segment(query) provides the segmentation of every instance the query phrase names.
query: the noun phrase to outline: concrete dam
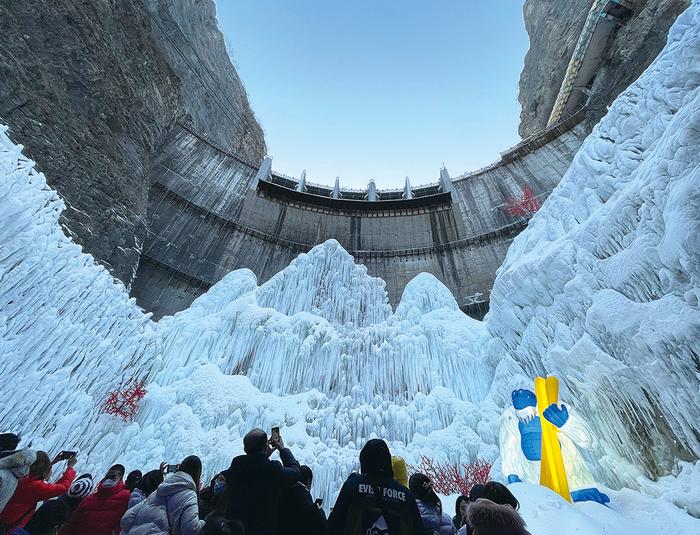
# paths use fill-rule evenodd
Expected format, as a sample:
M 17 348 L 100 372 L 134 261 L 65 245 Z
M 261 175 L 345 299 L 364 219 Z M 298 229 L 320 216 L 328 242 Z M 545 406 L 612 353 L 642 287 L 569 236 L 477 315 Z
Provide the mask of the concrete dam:
M 131 291 L 138 304 L 158 319 L 187 308 L 191 302 L 233 269 L 249 268 L 262 284 L 289 264 L 295 257 L 328 239 L 335 239 L 374 275 L 385 280 L 391 305 L 397 305 L 406 284 L 421 271 L 433 274 L 449 288 L 464 312 L 480 320 L 488 310 L 489 297 L 496 273 L 512 241 L 559 182 L 587 133 L 581 122 L 586 112 L 582 109 L 503 152 L 498 162 L 454 178 L 443 168 L 434 184 L 412 187 L 407 178 L 404 189 L 380 191 L 371 180 L 366 191 L 343 189 L 337 179 L 334 188 L 307 183 L 304 173 L 298 180 L 273 171 L 270 157 L 256 163 L 225 149 L 191 126 L 180 122 L 163 144 L 150 171 L 148 231 Z

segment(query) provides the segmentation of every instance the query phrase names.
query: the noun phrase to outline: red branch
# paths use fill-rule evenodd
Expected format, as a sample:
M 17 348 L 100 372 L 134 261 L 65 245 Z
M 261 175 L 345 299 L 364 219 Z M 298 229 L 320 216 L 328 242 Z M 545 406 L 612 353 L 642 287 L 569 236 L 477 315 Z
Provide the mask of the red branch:
M 514 197 L 507 198 L 505 202 L 506 212 L 512 217 L 528 217 L 532 215 L 540 208 L 541 204 L 539 200 L 532 190 L 529 187 L 525 186 L 522 191 L 521 195 Z
M 125 421 L 132 421 L 136 414 L 138 402 L 146 395 L 147 391 L 145 387 L 145 382 L 134 379 L 124 389 L 110 392 L 103 404 L 102 411 L 108 414 L 121 417 Z
M 431 480 L 434 490 L 438 493 L 444 495 L 458 494 L 467 495 L 474 484 L 484 484 L 488 482 L 492 464 L 482 459 L 475 459 L 468 463 L 457 466 L 447 464 L 443 465 L 421 455 L 421 462 L 417 467 L 408 465 L 408 473 L 423 473 Z

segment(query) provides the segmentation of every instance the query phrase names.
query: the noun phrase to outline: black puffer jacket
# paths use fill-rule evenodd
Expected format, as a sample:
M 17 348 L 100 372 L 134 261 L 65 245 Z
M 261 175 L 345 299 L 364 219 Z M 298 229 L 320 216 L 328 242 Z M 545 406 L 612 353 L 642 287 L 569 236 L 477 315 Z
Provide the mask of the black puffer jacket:
M 369 533 L 386 531 L 406 535 L 423 535 L 423 525 L 416 501 L 410 490 L 389 477 L 373 478 L 355 473 L 350 475 L 344 484 L 329 518 L 329 534 L 362 535 Z
M 282 492 L 280 497 L 278 521 L 278 534 L 283 535 L 325 535 L 327 531 L 327 522 L 325 514 L 314 502 L 312 497 L 308 490 L 303 484 L 299 482 Z
M 295 484 L 299 478 L 299 465 L 289 449 L 284 448 L 279 451 L 282 462 L 272 461 L 263 453 L 246 454 L 234 458 L 229 469 L 224 472 L 226 480 L 226 489 L 216 504 L 216 512 L 230 520 L 239 520 L 243 522 L 246 535 L 275 535 L 277 515 L 270 513 L 277 511 L 280 493 Z

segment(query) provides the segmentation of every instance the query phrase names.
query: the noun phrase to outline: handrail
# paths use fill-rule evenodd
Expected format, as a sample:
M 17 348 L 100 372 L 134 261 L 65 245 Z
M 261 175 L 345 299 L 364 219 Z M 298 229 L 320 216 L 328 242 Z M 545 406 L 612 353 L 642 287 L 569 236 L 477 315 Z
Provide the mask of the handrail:
M 570 130 L 584 119 L 587 108 L 584 105 L 571 115 L 548 127 L 522 140 L 517 144 L 500 153 L 500 159 L 473 171 L 468 171 L 458 176 L 452 178 L 453 183 L 459 181 L 475 176 L 496 168 L 511 161 L 517 157 L 528 153 L 533 150 L 539 148 L 552 139 L 546 139 L 554 133 L 558 136 Z M 524 150 L 528 150 L 523 154 L 519 154 Z
M 442 243 L 403 249 L 361 250 L 347 250 L 350 254 L 364 257 L 371 256 L 404 256 L 422 254 L 434 251 L 443 251 L 453 248 L 462 247 L 490 241 L 494 238 L 506 234 L 511 234 L 526 227 L 528 220 L 520 219 L 512 223 L 482 234 Z M 187 205 L 187 208 L 210 217 L 229 227 L 265 241 L 295 249 L 307 251 L 317 245 L 297 242 L 277 237 L 253 228 L 214 212 L 189 200 L 160 182 L 156 182 L 153 187 L 160 190 L 166 195 Z

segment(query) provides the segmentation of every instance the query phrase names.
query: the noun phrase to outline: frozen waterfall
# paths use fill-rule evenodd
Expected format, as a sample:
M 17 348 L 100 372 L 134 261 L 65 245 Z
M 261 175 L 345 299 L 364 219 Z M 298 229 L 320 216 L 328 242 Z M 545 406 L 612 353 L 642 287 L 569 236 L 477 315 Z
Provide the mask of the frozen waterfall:
M 622 94 L 586 141 L 563 180 L 510 249 L 491 294 L 491 312 L 483 323 L 464 316 L 446 287 L 431 275 L 421 274 L 408 284 L 395 311 L 389 306 L 383 280 L 371 277 L 335 240 L 320 244 L 260 287 L 250 270 L 233 271 L 185 310 L 156 324 L 130 300 L 124 287 L 65 236 L 57 220 L 64 204 L 2 128 L 0 135 L 0 373 L 4 403 L 0 407 L 1 428 L 23 433 L 44 450 L 79 449 L 81 466 L 98 472 L 114 461 L 149 469 L 196 452 L 209 473 L 223 469 L 242 449 L 241 436 L 251 428 L 278 425 L 300 461 L 314 467 L 317 491 L 330 504 L 343 479 L 356 467 L 359 449 L 369 437 L 386 437 L 393 451 L 415 464 L 422 453 L 440 461 L 465 462 L 477 456 L 498 463 L 498 420 L 512 388 L 530 384 L 535 374 L 556 374 L 562 379 L 562 398 L 574 405 L 601 440 L 589 459 L 598 481 L 654 491 L 648 479 L 677 472 L 677 461 L 696 461 L 700 455 L 699 429 L 700 281 L 700 4 L 695 1 L 670 30 L 668 45 L 640 79 Z M 126 423 L 100 412 L 106 394 L 134 379 L 146 380 L 148 391 L 133 422 Z M 670 499 L 699 513 L 700 507 L 678 494 Z

